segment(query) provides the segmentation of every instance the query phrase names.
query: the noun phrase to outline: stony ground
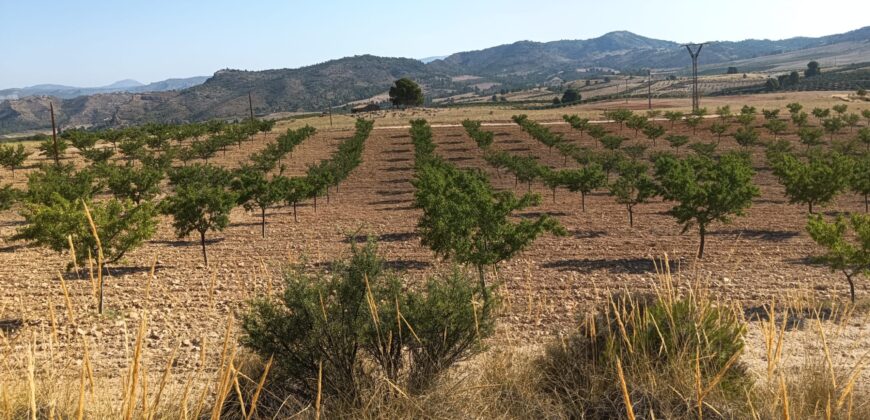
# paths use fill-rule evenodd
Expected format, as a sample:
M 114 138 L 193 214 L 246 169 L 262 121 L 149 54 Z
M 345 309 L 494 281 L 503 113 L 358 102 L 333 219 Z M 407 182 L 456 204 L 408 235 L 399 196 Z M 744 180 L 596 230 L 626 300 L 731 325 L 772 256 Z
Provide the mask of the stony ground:
M 24 361 L 22 349 L 32 342 L 45 366 L 75 366 L 86 342 L 95 371 L 100 375 L 115 376 L 128 364 L 141 318 L 147 317 L 143 344 L 148 348 L 146 364 L 161 369 L 170 353 L 178 346 L 177 372 L 194 370 L 203 348 L 211 359 L 219 355 L 229 317 L 243 310 L 247 300 L 280 289 L 282 272 L 290 263 L 304 263 L 308 269 L 318 270 L 348 251 L 349 236 L 374 235 L 390 267 L 405 270 L 408 284 L 447 267 L 420 244 L 414 228 L 420 212 L 412 208 L 413 149 L 406 129 L 376 129 L 367 142 L 362 163 L 327 201 L 301 205 L 296 223 L 289 207 L 269 209 L 266 239 L 260 236 L 259 215 L 233 210 L 230 227 L 223 232 L 211 233 L 208 248 L 211 268 L 204 267 L 197 240 L 175 237 L 168 219 L 161 220 L 158 235 L 119 264 L 110 267 L 106 283 L 106 317 L 95 316 L 96 301 L 86 272 L 64 272 L 69 257 L 7 240 L 22 223 L 15 211 L 0 212 L 0 357 L 0 365 L 13 366 Z M 655 278 L 653 259 L 667 257 L 682 281 L 704 281 L 719 300 L 738 301 L 750 310 L 775 298 L 782 301 L 807 296 L 817 300 L 844 299 L 848 289 L 840 275 L 808 263 L 807 257 L 818 250 L 804 231 L 806 207 L 790 204 L 767 167 L 760 147 L 752 152 L 761 193 L 745 216 L 712 228 L 704 261 L 694 261 L 698 239 L 695 230 L 681 235 L 681 228 L 665 212 L 672 205 L 658 200 L 636 207 L 634 228 L 628 226 L 627 211 L 603 191 L 587 196 L 585 213 L 580 211 L 580 196 L 560 189 L 555 196 L 541 184 L 532 184 L 531 191 L 542 195 L 542 204 L 517 215 L 528 218 L 545 212 L 557 218 L 570 233 L 564 237 L 544 236 L 519 257 L 498 267 L 504 308 L 496 340 L 518 343 L 540 342 L 574 326 L 577 318 L 610 293 L 622 289 L 651 291 Z M 482 160 L 482 153 L 460 127 L 434 128 L 437 152 L 461 167 L 483 167 L 496 187 L 524 193 L 526 185 L 515 186 L 513 176 L 497 173 Z M 507 123 L 489 128 L 497 133 L 494 148 L 538 156 L 543 163 L 557 168 L 575 165 Z M 302 174 L 307 166 L 328 157 L 338 143 L 353 133 L 342 130 L 323 130 L 299 146 L 286 161 L 288 174 Z M 271 133 L 217 158 L 217 163 L 234 167 L 275 137 Z M 853 194 L 844 194 L 822 210 L 829 213 L 863 211 L 863 201 Z M 581 144 L 592 145 L 592 140 L 561 124 L 550 128 Z M 866 322 L 859 321 L 850 332 L 866 340 Z M 630 144 L 651 142 L 623 128 Z M 732 139 L 725 138 L 720 149 L 737 149 Z M 711 141 L 704 127 L 695 136 Z M 859 283 L 858 295 L 867 295 L 866 284 Z M 655 150 L 667 150 L 666 142 L 660 140 Z M 22 185 L 25 176 L 18 172 L 15 182 Z M 679 124 L 673 131 L 692 134 Z M 69 305 L 63 292 L 64 284 L 69 290 Z

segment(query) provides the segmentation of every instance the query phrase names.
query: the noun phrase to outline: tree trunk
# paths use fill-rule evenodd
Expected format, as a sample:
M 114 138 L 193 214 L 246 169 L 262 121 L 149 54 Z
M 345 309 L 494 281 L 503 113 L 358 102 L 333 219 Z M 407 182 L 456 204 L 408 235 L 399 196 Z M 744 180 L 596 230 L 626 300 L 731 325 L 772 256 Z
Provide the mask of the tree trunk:
M 326 188 L 326 192 L 327 204 L 331 203 L 330 202 L 330 198 L 329 187 Z
M 481 290 L 482 295 L 485 303 L 487 302 L 489 297 L 486 285 L 484 266 L 482 265 L 477 265 L 479 277 L 479 282 Z
M 814 214 L 813 209 L 813 203 L 811 202 L 808 203 L 809 214 Z
M 633 206 L 629 205 L 627 205 L 627 207 L 629 215 L 630 227 L 633 228 Z
M 852 278 L 852 275 L 847 274 L 846 272 L 846 277 L 850 287 L 850 292 L 851 302 L 854 306 L 855 300 L 855 289 L 854 282 Z
M 868 202 L 868 194 L 866 194 L 864 195 L 865 209 L 865 213 L 868 213 L 870 209 L 870 202 Z
M 552 197 L 553 203 L 556 203 L 556 187 L 552 188 Z
M 697 256 L 699 260 L 703 258 L 705 244 L 706 228 L 703 224 L 699 226 L 700 240 L 699 247 Z
M 200 231 L 200 239 L 201 247 L 204 263 L 207 269 L 209 266 L 208 259 L 206 251 L 205 231 Z
M 297 212 L 297 204 L 294 200 L 293 204 L 294 222 L 298 223 Z
M 316 214 L 317 210 L 317 196 L 315 193 L 314 200 L 314 211 Z
M 266 236 L 266 209 L 265 207 L 261 207 L 261 229 L 262 237 L 265 238 Z
M 585 193 L 581 192 L 581 206 L 582 212 L 586 213 L 585 212 Z

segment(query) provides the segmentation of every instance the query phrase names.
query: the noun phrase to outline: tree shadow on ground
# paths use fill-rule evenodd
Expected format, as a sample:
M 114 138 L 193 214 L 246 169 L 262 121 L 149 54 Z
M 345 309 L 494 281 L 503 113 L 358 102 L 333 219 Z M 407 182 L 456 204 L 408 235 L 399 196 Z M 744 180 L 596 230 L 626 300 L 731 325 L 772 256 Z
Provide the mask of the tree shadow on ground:
M 415 191 L 409 190 L 377 190 L 376 194 L 384 196 L 395 196 L 409 194 L 413 193 Z
M 23 244 L 11 244 L 13 245 L 3 246 L 5 247 L 0 247 L 0 253 L 13 253 L 20 249 L 24 248 L 26 246 Z
M 380 181 L 387 184 L 392 184 L 409 183 L 410 181 L 410 179 L 406 178 L 401 178 L 397 179 Z
M 452 145 L 463 144 L 463 142 L 461 141 L 451 140 L 453 141 L 445 141 L 437 143 L 440 145 Z
M 152 240 L 148 242 L 161 245 L 166 245 L 172 247 L 177 247 L 181 248 L 194 246 L 198 247 L 201 245 L 198 238 L 192 238 L 187 240 L 183 239 L 171 240 Z M 205 242 L 207 246 L 209 245 L 223 242 L 226 239 L 223 237 L 216 238 L 207 238 Z
M 454 148 L 446 148 L 445 151 L 450 152 L 456 152 L 463 153 L 471 151 L 471 149 L 467 147 L 456 147 Z
M 535 212 L 530 212 L 518 213 L 516 216 L 523 218 L 537 218 L 544 215 L 553 217 L 566 216 L 569 214 L 561 211 L 543 211 L 545 212 L 538 211 Z
M 817 310 L 810 308 L 803 308 L 801 309 L 789 308 L 784 309 L 777 306 L 776 311 L 777 311 L 776 322 L 781 327 L 784 321 L 786 330 L 801 330 L 805 328 L 807 320 L 816 320 L 827 321 L 839 318 L 833 309 L 829 307 L 822 307 Z M 770 304 L 760 304 L 762 305 L 751 306 L 744 309 L 744 316 L 750 322 L 770 321 Z
M 511 148 L 505 150 L 508 152 L 526 152 L 531 150 L 530 148 L 526 147 L 514 147 L 516 148 Z
M 401 134 L 397 135 L 391 135 L 390 138 L 393 139 L 409 139 L 410 137 L 410 135 L 406 134 Z
M 391 158 L 389 159 L 385 159 L 382 161 L 389 163 L 393 163 L 408 162 L 412 160 L 409 158 Z
M 413 210 L 417 209 L 413 206 L 403 206 L 399 207 L 387 207 L 375 209 L 378 211 L 404 211 Z
M 414 168 L 408 167 L 389 167 L 384 169 L 384 171 L 389 172 L 403 172 L 412 170 Z
M 365 203 L 368 205 L 386 205 L 401 204 L 410 203 L 413 201 L 410 199 L 389 199 L 385 200 L 382 200 Z
M 431 263 L 425 261 L 408 259 L 400 259 L 396 260 L 390 260 L 384 262 L 384 267 L 390 270 L 402 271 L 411 270 L 423 270 L 431 267 Z
M 377 235 L 367 235 L 365 234 L 349 235 L 344 239 L 343 238 L 342 243 L 364 243 L 371 237 L 381 244 L 381 242 L 388 243 L 409 241 L 418 237 L 415 232 L 396 232 L 394 233 L 388 233 Z
M 568 233 L 576 239 L 591 239 L 600 237 L 607 236 L 607 232 L 598 230 L 581 230 L 577 229 L 577 230 L 568 231 L 570 232 Z
M 507 132 L 497 132 L 493 134 L 496 137 L 508 136 L 511 134 Z M 519 142 L 519 140 L 515 140 L 518 142 Z
M 23 327 L 24 323 L 22 319 L 16 318 L 4 318 L 0 320 L 0 336 L 4 336 L 8 337 L 15 333 Z
M 635 274 L 654 273 L 656 270 L 653 260 L 645 258 L 626 258 L 624 259 L 566 259 L 548 262 L 543 264 L 542 267 L 564 271 L 573 271 L 587 273 L 603 270 L 613 274 Z M 679 263 L 675 261 L 669 261 L 670 269 L 675 272 Z
M 385 153 L 408 153 L 412 150 L 411 149 L 403 148 L 398 148 L 394 149 L 389 149 L 385 150 Z
M 731 229 L 729 230 L 719 230 L 710 232 L 710 235 L 717 236 L 738 236 L 751 239 L 773 242 L 780 242 L 797 237 L 801 234 L 797 231 L 782 231 L 758 229 Z
M 460 156 L 458 157 L 453 157 L 447 158 L 447 161 L 453 162 L 457 162 L 473 160 L 473 158 L 465 156 Z

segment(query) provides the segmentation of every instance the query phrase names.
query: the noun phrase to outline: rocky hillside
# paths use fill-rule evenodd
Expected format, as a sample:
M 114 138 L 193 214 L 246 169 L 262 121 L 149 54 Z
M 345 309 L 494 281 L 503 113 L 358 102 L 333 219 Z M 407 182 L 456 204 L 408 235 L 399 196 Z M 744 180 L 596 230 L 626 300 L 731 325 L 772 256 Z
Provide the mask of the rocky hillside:
M 648 38 L 620 30 L 587 40 L 566 40 L 543 43 L 526 41 L 475 51 L 458 53 L 424 64 L 421 60 L 365 55 L 343 58 L 301 68 L 258 71 L 221 70 L 200 84 L 180 90 L 170 90 L 183 85 L 184 80 L 166 81 L 159 85 L 124 87 L 132 92 L 98 94 L 86 96 L 48 95 L 0 102 L 0 133 L 49 128 L 48 101 L 54 102 L 62 126 L 109 126 L 158 121 L 182 122 L 218 118 L 240 118 L 248 114 L 248 92 L 252 94 L 255 113 L 259 115 L 292 111 L 319 111 L 330 105 L 336 106 L 382 94 L 400 77 L 411 77 L 422 84 L 430 98 L 488 89 L 517 88 L 581 79 L 592 73 L 639 70 L 647 68 L 684 70 L 689 62 L 685 49 L 679 43 Z M 870 26 L 850 32 L 817 38 L 802 37 L 776 41 L 756 40 L 714 42 L 704 48 L 701 57 L 701 68 L 711 72 L 739 62 L 741 70 L 781 70 L 804 65 L 807 58 L 845 58 L 844 63 L 870 62 Z M 148 89 L 168 91 L 154 93 L 141 93 Z

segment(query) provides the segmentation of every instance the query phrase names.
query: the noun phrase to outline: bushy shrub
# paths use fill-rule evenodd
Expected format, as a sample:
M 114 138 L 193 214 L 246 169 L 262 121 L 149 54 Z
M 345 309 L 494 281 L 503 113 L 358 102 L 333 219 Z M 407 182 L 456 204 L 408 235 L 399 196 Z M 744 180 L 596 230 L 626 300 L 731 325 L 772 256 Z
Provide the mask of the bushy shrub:
M 537 360 L 536 367 L 541 372 L 540 387 L 563 405 L 566 415 L 572 418 L 623 418 L 626 414 L 625 398 L 618 377 L 621 370 L 634 413 L 655 413 L 655 418 L 696 418 L 700 406 L 704 417 L 727 418 L 742 417 L 741 409 L 751 385 L 751 379 L 736 361 L 743 348 L 744 326 L 736 312 L 713 305 L 711 301 L 695 293 L 680 297 L 669 288 L 655 296 L 614 295 L 597 315 L 586 318 L 576 333 L 557 344 L 550 345 L 543 356 Z
M 274 357 L 272 380 L 282 391 L 310 401 L 316 398 L 318 388 L 317 377 L 322 374 L 321 391 L 324 396 L 354 404 L 371 383 L 382 377 L 412 393 L 427 389 L 444 370 L 482 350 L 481 340 L 492 334 L 494 325 L 493 312 L 495 300 L 482 301 L 480 290 L 460 271 L 429 279 L 422 290 L 404 290 L 399 277 L 387 271 L 372 241 L 363 246 L 352 245 L 350 259 L 335 265 L 330 276 L 308 275 L 299 270 L 289 272 L 286 277 L 286 288 L 280 300 L 265 298 L 255 301 L 243 320 L 243 344 L 265 358 Z

